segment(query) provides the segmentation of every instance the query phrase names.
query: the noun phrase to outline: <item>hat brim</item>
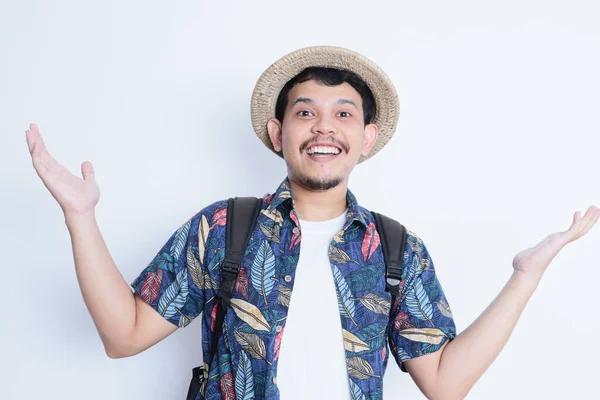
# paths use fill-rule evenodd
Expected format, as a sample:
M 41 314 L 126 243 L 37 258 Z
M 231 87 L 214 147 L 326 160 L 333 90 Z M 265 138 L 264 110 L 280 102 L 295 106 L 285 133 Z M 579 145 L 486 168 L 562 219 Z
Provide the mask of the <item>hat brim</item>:
M 398 95 L 390 79 L 374 62 L 362 55 L 349 49 L 332 46 L 314 46 L 297 50 L 286 55 L 271 65 L 260 77 L 254 89 L 251 100 L 251 119 L 254 130 L 261 141 L 276 154 L 282 157 L 281 153 L 275 151 L 267 131 L 267 121 L 275 116 L 276 103 L 279 94 L 287 82 L 308 67 L 323 67 L 334 68 L 351 71 L 363 79 L 373 93 L 376 105 L 376 111 L 372 121 L 378 127 L 379 136 L 368 156 L 361 156 L 359 163 L 377 154 L 389 141 L 395 132 L 399 116 L 399 104 Z

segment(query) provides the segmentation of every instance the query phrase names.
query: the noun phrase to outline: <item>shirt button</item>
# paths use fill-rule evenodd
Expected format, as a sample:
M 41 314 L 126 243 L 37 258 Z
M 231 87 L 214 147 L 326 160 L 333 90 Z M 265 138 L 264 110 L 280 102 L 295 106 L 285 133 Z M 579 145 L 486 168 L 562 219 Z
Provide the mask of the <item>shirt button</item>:
M 299 229 L 298 227 L 294 227 L 293 230 L 293 234 L 297 234 L 299 233 Z
M 282 327 L 278 325 L 276 328 L 276 332 L 281 332 L 282 328 Z
M 284 279 L 287 283 L 291 282 L 292 278 L 290 275 L 286 275 L 284 278 Z
M 273 384 L 277 385 L 275 384 L 277 384 L 277 380 L 276 377 L 273 377 L 272 380 Z

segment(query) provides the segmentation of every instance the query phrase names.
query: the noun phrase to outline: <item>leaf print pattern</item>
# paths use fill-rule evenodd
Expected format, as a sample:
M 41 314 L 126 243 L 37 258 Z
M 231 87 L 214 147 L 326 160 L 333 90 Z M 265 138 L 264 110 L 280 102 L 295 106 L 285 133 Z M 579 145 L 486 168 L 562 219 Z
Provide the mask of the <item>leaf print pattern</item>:
M 233 377 L 231 372 L 224 374 L 219 381 L 219 383 L 224 400 L 236 400 L 234 389 L 233 382 Z
M 422 242 L 420 238 L 419 238 L 412 232 L 408 231 L 407 243 L 410 247 L 412 251 L 412 252 L 417 254 L 421 252 L 422 248 L 424 247 Z
M 240 270 L 234 286 L 235 290 L 241 294 L 246 299 L 248 299 L 248 278 L 246 272 L 244 268 L 241 268 Z
M 356 321 L 353 319 L 355 311 L 355 305 L 351 298 L 350 289 L 343 276 L 337 266 L 333 265 L 333 273 L 337 291 L 338 303 L 340 314 L 351 320 L 355 326 L 357 325 Z
M 267 360 L 266 355 L 266 348 L 263 340 L 256 334 L 241 332 L 236 330 L 234 333 L 235 338 L 244 350 L 254 358 L 264 359 L 269 365 L 273 364 Z
M 420 271 L 418 272 L 422 273 L 426 271 L 429 267 L 429 260 L 425 258 L 423 258 L 420 260 L 421 264 L 420 267 Z
M 349 190 L 347 196 L 348 213 L 344 227 L 333 237 L 328 250 L 338 303 L 351 394 L 353 399 L 382 399 L 382 379 L 389 357 L 387 346 L 399 365 L 412 358 L 438 350 L 456 335 L 449 305 L 437 280 L 433 263 L 421 239 L 409 231 L 403 261 L 404 272 L 400 292 L 390 313 L 390 296 L 385 291 L 385 268 L 380 239 L 376 233 L 375 221 L 370 212 L 359 206 Z M 282 279 L 288 275 L 295 276 L 301 249 L 302 236 L 287 179 L 275 193 L 265 198 L 238 277 L 235 283 L 231 305 L 227 310 L 217 354 L 207 368 L 201 398 L 211 400 L 227 398 L 263 400 L 279 400 L 279 392 L 273 380 L 280 355 L 284 329 L 274 329 L 286 320 L 293 287 Z M 226 234 L 227 199 L 207 206 L 175 231 L 155 257 L 132 283 L 135 293 L 176 326 L 185 327 L 202 312 L 202 351 L 207 364 L 218 303 L 217 299 L 225 250 Z M 265 260 L 273 258 L 273 265 L 256 259 L 260 252 Z
M 204 262 L 204 258 L 206 246 L 206 241 L 208 237 L 209 232 L 209 228 L 207 218 L 203 215 L 201 218 L 199 227 L 198 236 L 198 249 L 200 265 Z
M 431 344 L 438 345 L 446 335 L 441 330 L 433 328 L 416 328 L 412 329 L 406 329 L 398 333 L 402 336 L 411 340 Z
M 412 357 L 408 355 L 408 354 L 404 349 L 400 348 L 397 349 L 398 357 L 399 357 L 401 361 L 406 361 L 412 358 Z
M 158 311 L 164 318 L 168 319 L 174 316 L 180 308 L 182 308 L 186 300 L 188 293 L 187 270 L 182 270 L 177 276 L 176 280 L 169 286 L 161 297 L 159 301 Z
M 289 199 L 292 197 L 290 191 L 289 193 L 289 188 L 288 186 L 288 190 L 284 190 L 280 191 L 277 197 L 281 199 Z
M 141 292 L 141 296 L 147 303 L 151 303 L 158 297 L 162 280 L 163 270 L 156 270 L 158 271 L 148 273 L 147 277 L 142 285 Z
M 260 228 L 266 237 L 268 239 L 275 242 L 276 243 L 280 243 L 280 226 L 276 224 L 272 227 L 263 224 L 259 224 Z
M 397 331 L 401 331 L 405 329 L 411 328 L 413 327 L 410 322 L 407 314 L 400 310 L 395 317 L 392 324 L 392 328 Z
M 424 289 L 422 281 L 418 279 L 414 283 L 413 289 L 408 291 L 406 295 L 406 303 L 411 314 L 417 318 L 425 320 L 430 322 L 433 327 L 434 325 L 432 321 L 433 313 L 433 308 L 427 293 Z
M 378 265 L 363 266 L 355 271 L 351 273 L 346 277 L 348 284 L 358 292 L 362 292 L 369 289 L 374 287 L 381 278 L 385 271 L 384 264 L 376 264 Z
M 292 229 L 292 236 L 288 250 L 289 251 L 290 251 L 296 247 L 300 242 L 301 238 L 301 232 L 299 228 L 299 222 L 297 216 L 297 215 L 293 209 L 289 214 L 291 219 L 295 225 Z
M 443 299 L 442 298 L 439 302 L 435 302 L 441 314 L 448 318 L 452 319 L 453 315 L 449 306 L 447 302 Z
M 237 316 L 249 325 L 256 330 L 270 331 L 270 326 L 261 312 L 257 307 L 252 304 L 240 299 L 233 298 L 231 301 L 231 305 L 233 309 Z
M 197 258 L 195 257 L 193 249 L 190 247 L 187 252 L 187 258 L 188 266 L 193 283 L 200 289 L 218 289 L 218 285 L 214 281 L 208 274 L 208 273 L 201 270 L 201 264 Z
M 383 346 L 385 342 L 385 337 L 387 328 L 387 324 L 375 322 L 364 327 L 357 332 L 356 331 L 356 335 L 361 338 L 364 342 L 368 344 L 371 349 L 375 349 L 379 348 Z
M 270 195 L 265 195 L 264 198 L 263 203 L 264 201 L 264 205 L 269 205 L 274 197 L 275 197 L 275 195 L 274 193 Z
M 235 389 L 236 399 L 241 400 L 252 400 L 254 397 L 254 381 L 252 371 L 251 361 L 243 350 L 240 353 L 239 361 L 235 379 Z
M 224 323 L 222 328 L 223 330 L 223 335 L 225 346 L 226 349 L 230 350 L 232 349 L 230 339 L 230 337 L 228 325 L 227 323 Z
M 268 210 L 264 210 L 260 212 L 270 219 L 276 223 L 274 224 L 280 225 L 280 227 L 283 223 L 283 217 L 280 211 L 277 210 L 273 211 Z
M 360 302 L 367 308 L 372 311 L 376 313 L 384 314 L 388 314 L 390 310 L 390 302 L 386 299 L 378 295 L 372 294 L 373 293 L 368 293 L 360 299 Z
M 362 252 L 364 260 L 366 261 L 371 258 L 371 257 L 380 243 L 380 238 L 376 228 L 375 223 L 371 222 L 365 234 L 362 246 Z
M 210 229 L 212 229 L 216 226 L 225 226 L 226 222 L 227 212 L 227 210 L 228 209 L 224 208 L 214 213 L 212 220 L 212 225 Z
M 339 232 L 334 236 L 333 241 L 336 243 L 343 243 L 344 241 L 343 237 L 344 233 L 343 229 L 342 231 Z
M 350 381 L 350 387 L 352 396 L 352 400 L 367 400 L 364 394 L 358 385 L 351 380 Z
M 343 329 L 344 346 L 345 350 L 352 352 L 358 352 L 370 350 L 369 345 L 364 342 L 359 338 L 347 330 Z
M 182 313 L 181 314 L 181 315 L 178 326 L 181 328 L 186 326 L 191 322 L 192 318 Z
M 255 257 L 251 272 L 251 281 L 254 289 L 262 295 L 265 303 L 268 304 L 267 297 L 271 292 L 275 284 L 274 278 L 275 268 L 275 258 L 272 250 L 267 241 L 263 241 Z
M 274 353 L 275 355 L 273 360 L 274 362 L 278 359 L 280 352 L 281 342 L 284 330 L 284 328 L 282 328 L 280 332 L 277 335 L 275 339 L 274 348 Z
M 330 245 L 329 250 L 329 258 L 332 260 L 342 264 L 349 262 L 351 259 L 349 255 L 341 249 Z
M 301 233 L 299 229 L 297 228 L 296 228 L 291 239 L 289 248 L 287 249 L 290 250 L 291 250 L 295 248 L 300 242 L 301 237 Z
M 374 374 L 372 366 L 364 359 L 359 357 L 352 357 L 347 359 L 347 364 L 348 374 L 353 377 L 359 379 L 367 379 L 373 377 L 379 377 Z
M 187 241 L 189 230 L 191 226 L 191 220 L 190 220 L 180 228 L 177 232 L 174 240 L 171 247 L 171 253 L 176 261 L 181 254 L 184 248 Z
M 216 315 L 218 310 L 219 304 L 219 303 L 215 301 L 212 308 L 211 315 L 211 329 L 210 327 L 211 332 L 215 332 L 214 331 L 216 320 Z
M 289 308 L 290 301 L 291 297 L 291 289 L 286 286 L 280 284 L 278 290 L 278 303 L 283 306 Z

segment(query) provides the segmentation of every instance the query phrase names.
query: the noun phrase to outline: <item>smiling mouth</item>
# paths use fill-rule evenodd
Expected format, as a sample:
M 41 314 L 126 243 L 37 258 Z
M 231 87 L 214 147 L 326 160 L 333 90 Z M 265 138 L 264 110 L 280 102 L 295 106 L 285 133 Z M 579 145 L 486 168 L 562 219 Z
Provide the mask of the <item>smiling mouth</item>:
M 338 148 L 333 146 L 314 146 L 306 150 L 306 153 L 311 156 L 320 157 L 324 157 L 341 154 L 339 153 L 342 151 Z

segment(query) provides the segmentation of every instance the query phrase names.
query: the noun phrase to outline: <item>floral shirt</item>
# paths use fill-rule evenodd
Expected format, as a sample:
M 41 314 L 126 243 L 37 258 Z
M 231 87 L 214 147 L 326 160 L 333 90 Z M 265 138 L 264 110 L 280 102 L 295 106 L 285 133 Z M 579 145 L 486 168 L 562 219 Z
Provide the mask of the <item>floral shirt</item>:
M 227 201 L 219 201 L 203 209 L 175 232 L 152 261 L 131 284 L 135 292 L 167 320 L 179 327 L 185 327 L 202 312 L 202 347 L 208 378 L 196 400 L 238 399 L 274 400 L 280 398 L 276 377 L 280 346 L 284 336 L 288 308 L 293 291 L 302 237 L 288 179 L 285 179 L 274 194 L 265 197 L 238 276 L 218 344 L 218 350 L 210 366 L 206 365 L 215 321 L 221 266 L 225 253 Z M 422 240 L 409 230 L 404 256 L 404 266 L 400 295 L 391 306 L 391 294 L 385 291 L 385 268 L 382 249 L 374 218 L 369 211 L 359 206 L 353 194 L 347 191 L 348 212 L 343 229 L 332 239 L 329 249 L 331 269 L 335 282 L 345 350 L 349 386 L 353 399 L 382 399 L 383 379 L 390 352 L 401 369 L 404 361 L 436 351 L 448 340 L 455 338 L 455 326 L 449 306 L 435 272 L 432 260 Z M 315 325 L 306 329 L 320 329 Z

